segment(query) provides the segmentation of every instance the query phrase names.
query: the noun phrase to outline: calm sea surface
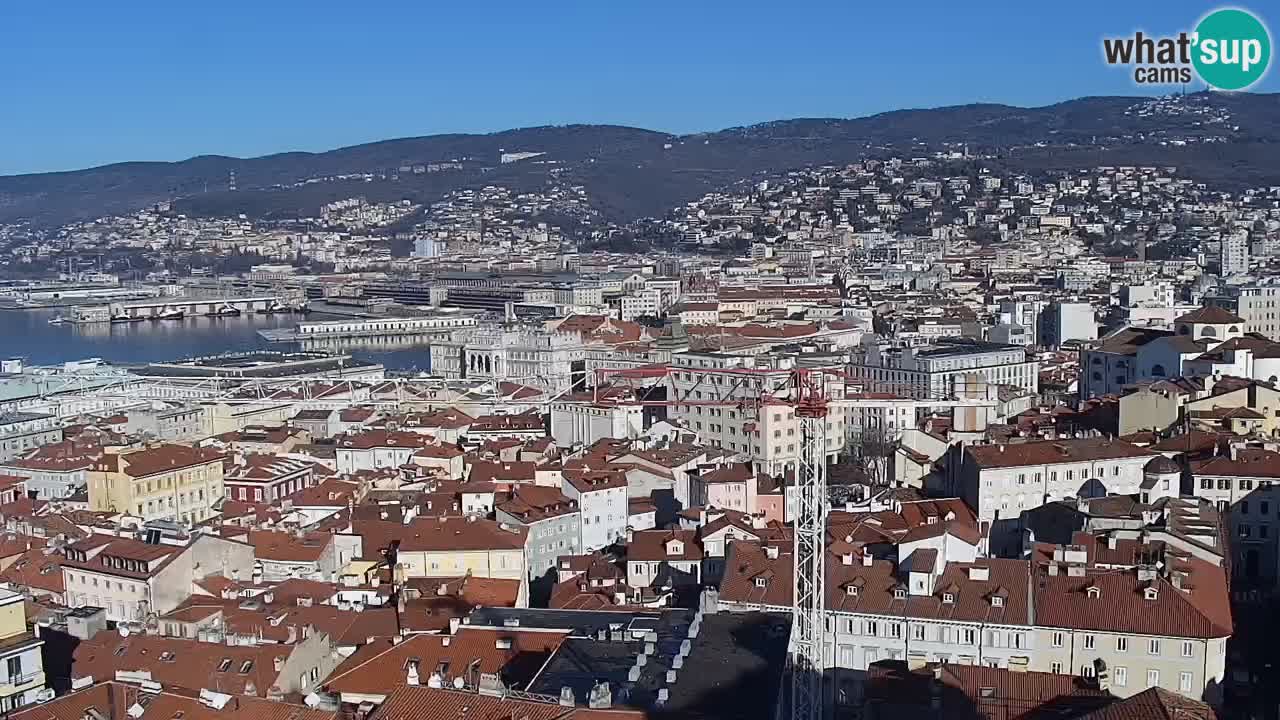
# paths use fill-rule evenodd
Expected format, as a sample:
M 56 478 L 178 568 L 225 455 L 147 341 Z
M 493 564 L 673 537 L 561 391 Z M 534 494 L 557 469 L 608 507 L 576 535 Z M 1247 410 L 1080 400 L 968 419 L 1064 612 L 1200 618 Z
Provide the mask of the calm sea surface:
M 117 324 L 49 324 L 48 320 L 59 313 L 55 311 L 22 311 L 0 310 L 0 358 L 22 357 L 30 364 L 50 364 L 96 357 L 117 364 L 142 363 L 257 349 L 281 351 L 298 350 L 295 344 L 267 342 L 257 334 L 258 329 L 292 327 L 302 316 L 249 314 L 229 318 L 195 317 L 171 321 L 147 321 Z M 384 351 L 353 348 L 347 352 L 359 358 L 383 363 L 389 370 L 429 370 L 429 353 L 425 346 Z M 326 319 L 312 313 L 307 320 Z

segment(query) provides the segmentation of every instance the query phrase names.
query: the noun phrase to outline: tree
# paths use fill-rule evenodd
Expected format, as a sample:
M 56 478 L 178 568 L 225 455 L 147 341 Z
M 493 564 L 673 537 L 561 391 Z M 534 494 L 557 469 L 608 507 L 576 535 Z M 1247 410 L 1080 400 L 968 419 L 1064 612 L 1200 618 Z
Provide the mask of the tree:
M 841 461 L 854 467 L 861 483 L 876 488 L 891 485 L 890 470 L 890 460 L 895 450 L 895 439 L 881 427 L 858 427 L 847 437 L 845 453 Z

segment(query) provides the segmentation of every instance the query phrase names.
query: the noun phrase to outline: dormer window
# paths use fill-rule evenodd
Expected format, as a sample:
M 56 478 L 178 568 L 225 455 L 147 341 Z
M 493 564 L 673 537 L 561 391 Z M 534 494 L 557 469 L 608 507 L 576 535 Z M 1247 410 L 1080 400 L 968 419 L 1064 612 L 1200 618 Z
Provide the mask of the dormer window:
M 944 604 L 953 604 L 955 599 L 954 593 L 944 593 L 942 599 Z
M 993 607 L 1004 607 L 1004 598 L 998 595 L 991 598 L 991 603 Z
M 1154 587 L 1149 587 L 1144 589 L 1144 598 L 1147 600 L 1153 601 L 1158 599 L 1158 590 Z
M 1096 586 L 1089 586 L 1086 591 L 1089 598 L 1096 598 L 1100 597 L 1100 588 Z
M 893 592 L 895 599 L 901 600 L 906 598 L 907 592 L 905 588 L 900 587 L 896 587 Z
M 755 577 L 755 585 L 758 587 L 763 588 L 767 586 L 767 579 L 764 577 Z
M 859 591 L 856 585 L 851 584 L 846 586 L 846 594 L 849 596 L 857 596 Z

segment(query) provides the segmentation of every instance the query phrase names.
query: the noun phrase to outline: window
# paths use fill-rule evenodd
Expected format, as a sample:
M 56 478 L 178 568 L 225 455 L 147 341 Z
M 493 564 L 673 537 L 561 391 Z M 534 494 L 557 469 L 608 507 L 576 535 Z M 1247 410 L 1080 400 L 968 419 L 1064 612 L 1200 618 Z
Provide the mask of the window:
M 925 640 L 925 626 L 917 624 L 911 626 L 911 634 L 912 640 L 921 641 Z
M 1053 662 L 1051 665 L 1051 672 L 1058 674 L 1062 673 L 1062 662 Z
M 1092 664 L 1083 664 L 1081 668 L 1080 676 L 1084 678 L 1094 678 L 1094 668 Z
M 1151 639 L 1149 642 L 1149 646 L 1148 653 L 1151 655 L 1160 655 L 1160 643 L 1159 639 Z
M 976 641 L 976 633 L 974 629 L 966 628 L 963 631 L 963 644 L 970 645 L 974 644 Z
M 1127 652 L 1127 638 L 1123 637 L 1116 637 L 1116 652 Z
M 878 625 L 876 621 L 866 621 L 864 628 L 864 634 L 871 636 L 878 636 Z
M 1249 501 L 1241 501 L 1239 504 L 1239 510 L 1242 515 L 1249 515 Z M 1243 486 L 1244 481 L 1242 481 Z
M 1147 672 L 1147 688 L 1156 687 L 1159 685 L 1159 670 L 1155 669 L 1149 669 Z
M 233 661 L 229 658 L 223 658 L 220 663 L 218 667 L 218 672 L 226 672 L 230 667 Z
M 1059 648 L 1063 647 L 1064 643 L 1064 633 L 1060 632 L 1054 632 L 1052 636 L 1052 647 Z
M 21 656 L 13 657 L 7 659 L 7 665 L 8 675 L 10 679 L 10 684 L 16 685 L 21 684 L 20 679 L 22 675 Z
M 1095 650 L 1095 636 L 1091 634 L 1085 634 L 1084 637 L 1084 649 L 1089 650 Z
M 1181 645 L 1181 656 L 1184 658 L 1189 658 L 1193 657 L 1193 643 L 1190 641 L 1183 641 Z
M 1192 672 L 1181 672 L 1179 676 L 1179 691 L 1185 694 L 1192 692 L 1193 676 Z
M 246 660 L 241 666 L 239 670 L 240 674 L 248 674 L 253 666 L 253 660 Z
M 1114 684 L 1118 687 L 1125 687 L 1127 684 L 1127 668 L 1120 666 L 1115 666 L 1113 673 L 1113 678 Z

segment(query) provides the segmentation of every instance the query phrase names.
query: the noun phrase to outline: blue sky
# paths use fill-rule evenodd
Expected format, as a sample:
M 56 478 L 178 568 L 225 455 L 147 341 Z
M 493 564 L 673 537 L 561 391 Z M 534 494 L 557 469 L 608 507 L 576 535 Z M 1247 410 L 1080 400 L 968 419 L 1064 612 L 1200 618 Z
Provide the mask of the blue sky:
M 199 2 L 136 0 L 12 0 L 0 4 L 0 174 L 70 169 L 128 160 L 176 160 L 200 154 L 252 156 L 288 150 L 318 150 L 395 137 L 577 122 L 622 124 L 687 133 L 796 116 L 858 116 L 892 109 L 978 102 L 1042 105 L 1082 95 L 1150 93 L 1134 85 L 1125 70 L 1103 66 L 1100 49 L 1102 36 L 1186 30 L 1213 5 L 1200 2 L 1065 2 L 775 2 L 700 0 L 478 1 L 347 2 L 275 0 Z M 1275 68 L 1254 91 L 1280 92 Z

